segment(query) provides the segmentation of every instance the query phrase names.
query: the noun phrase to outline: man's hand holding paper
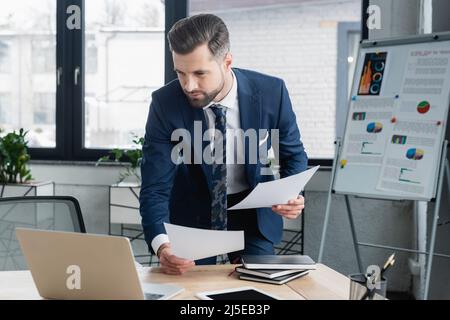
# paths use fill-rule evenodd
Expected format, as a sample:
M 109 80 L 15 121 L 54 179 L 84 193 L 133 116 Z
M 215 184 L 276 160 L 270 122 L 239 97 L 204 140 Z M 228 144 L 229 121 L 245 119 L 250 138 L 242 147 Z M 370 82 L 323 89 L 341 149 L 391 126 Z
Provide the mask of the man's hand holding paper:
M 318 169 L 319 169 L 320 165 L 295 175 L 290 176 L 285 178 L 263 183 L 259 183 L 247 197 L 237 204 L 227 210 L 234 210 L 256 208 L 271 207 L 273 211 L 289 219 L 296 219 L 304 208 L 304 200 L 303 196 L 299 195 L 304 189 L 305 186 Z
M 300 195 L 296 198 L 298 199 L 293 199 L 289 200 L 287 204 L 281 204 L 272 206 L 272 211 L 273 211 L 284 217 L 288 219 L 296 219 L 302 212 L 304 208 L 304 197 Z

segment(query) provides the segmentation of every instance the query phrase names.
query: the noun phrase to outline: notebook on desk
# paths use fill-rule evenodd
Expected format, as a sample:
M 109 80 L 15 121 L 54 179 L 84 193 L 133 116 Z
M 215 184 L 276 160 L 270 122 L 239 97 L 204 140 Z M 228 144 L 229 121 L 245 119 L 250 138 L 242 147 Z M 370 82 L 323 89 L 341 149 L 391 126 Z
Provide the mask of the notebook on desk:
M 247 269 L 243 266 L 239 266 L 235 268 L 236 272 L 242 273 L 259 277 L 270 279 L 278 278 L 279 277 L 294 274 L 292 273 L 297 273 L 302 270 L 294 269 L 290 270 L 272 269 Z
M 316 269 L 316 264 L 309 256 L 303 255 L 243 255 L 241 259 L 243 266 L 247 269 L 284 269 L 311 270 Z
M 306 275 L 309 273 L 309 270 L 296 270 L 296 272 L 294 273 L 281 276 L 273 278 L 268 278 L 247 274 L 241 274 L 238 279 L 245 280 L 254 281 L 280 285 L 284 284 L 290 281 Z

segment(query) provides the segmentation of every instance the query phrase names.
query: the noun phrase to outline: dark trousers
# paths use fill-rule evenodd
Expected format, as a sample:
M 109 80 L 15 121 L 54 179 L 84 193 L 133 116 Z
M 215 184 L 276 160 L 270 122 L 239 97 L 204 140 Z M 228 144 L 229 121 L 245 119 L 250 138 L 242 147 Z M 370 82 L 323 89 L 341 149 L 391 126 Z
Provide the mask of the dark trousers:
M 257 223 L 257 216 L 256 209 L 245 209 L 241 210 L 235 210 L 227 211 L 227 230 L 244 230 L 245 248 L 240 251 L 229 253 L 228 257 L 231 263 L 240 263 L 240 256 L 244 254 L 261 255 L 270 255 L 274 254 L 274 249 L 273 244 L 260 233 Z M 250 189 L 245 191 L 227 196 L 227 206 L 230 207 L 238 203 L 246 197 L 250 193 Z M 216 257 L 207 258 L 195 261 L 197 265 L 207 265 L 216 264 Z

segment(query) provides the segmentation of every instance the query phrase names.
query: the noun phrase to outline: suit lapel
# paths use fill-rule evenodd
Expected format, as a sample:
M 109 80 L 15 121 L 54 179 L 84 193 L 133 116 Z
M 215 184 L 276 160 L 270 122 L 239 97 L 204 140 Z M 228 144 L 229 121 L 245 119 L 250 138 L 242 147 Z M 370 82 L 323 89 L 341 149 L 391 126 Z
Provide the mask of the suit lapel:
M 210 193 L 212 189 L 212 169 L 211 165 L 207 164 L 203 161 L 203 151 L 210 147 L 209 145 L 209 141 L 203 141 L 203 137 L 205 132 L 208 128 L 205 115 L 203 109 L 197 108 L 192 107 L 184 96 L 183 103 L 183 116 L 186 128 L 188 129 L 190 134 L 191 140 L 192 149 L 191 150 L 192 154 L 191 161 L 192 164 L 201 164 L 202 169 L 205 175 Z
M 258 137 L 258 131 L 261 125 L 261 104 L 260 95 L 250 82 L 248 78 L 238 69 L 233 69 L 237 79 L 238 85 L 238 91 L 239 109 L 241 129 L 245 132 L 250 129 L 252 130 L 256 130 L 257 137 L 256 144 L 256 150 L 250 150 L 250 143 L 245 143 L 245 168 L 247 181 L 252 189 L 256 186 L 256 176 L 257 164 L 253 163 L 251 164 L 249 160 L 250 152 L 256 152 L 256 161 L 259 162 Z

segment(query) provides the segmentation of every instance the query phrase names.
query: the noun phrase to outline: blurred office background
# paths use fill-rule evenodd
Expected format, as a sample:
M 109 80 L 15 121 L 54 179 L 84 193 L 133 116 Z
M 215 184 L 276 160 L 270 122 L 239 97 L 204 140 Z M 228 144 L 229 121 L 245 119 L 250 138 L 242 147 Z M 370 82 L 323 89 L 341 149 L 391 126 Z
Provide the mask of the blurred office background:
M 55 195 L 74 195 L 80 202 L 88 233 L 118 232 L 118 225 L 110 225 L 110 186 L 116 183 L 123 166 L 119 164 L 95 166 L 95 161 L 113 148 L 133 148 L 132 135 L 143 136 L 152 92 L 174 78 L 165 34 L 174 21 L 184 16 L 207 12 L 219 15 L 229 27 L 235 67 L 251 69 L 283 78 L 286 82 L 311 166 L 319 163 L 323 167 L 307 187 L 304 221 L 286 221 L 285 229 L 304 231 L 303 252 L 317 259 L 336 137 L 342 136 L 345 122 L 347 102 L 360 40 L 412 35 L 450 30 L 450 3 L 444 0 L 385 0 L 371 1 L 349 0 L 146 0 L 0 0 L 0 127 L 4 133 L 21 128 L 28 130 L 32 174 L 36 180 L 55 182 Z M 413 248 L 426 240 L 417 238 L 418 224 L 412 201 L 356 200 L 352 200 L 356 226 L 362 226 L 360 240 Z M 343 197 L 335 196 L 324 262 L 344 275 L 357 270 Z M 414 254 L 400 253 L 390 275 L 389 290 L 413 298 L 422 296 L 425 259 Z M 430 298 L 450 299 L 450 260 L 435 258 Z M 447 202 L 448 198 L 444 197 L 436 251 L 450 252 L 450 228 Z M 67 15 L 63 5 L 77 4 L 84 10 L 82 29 L 68 32 L 65 25 Z M 369 30 L 361 20 L 370 3 L 381 7 L 382 30 Z M 363 264 L 382 264 L 391 252 L 373 248 L 361 248 Z M 144 242 L 135 245 L 135 250 L 145 252 Z

